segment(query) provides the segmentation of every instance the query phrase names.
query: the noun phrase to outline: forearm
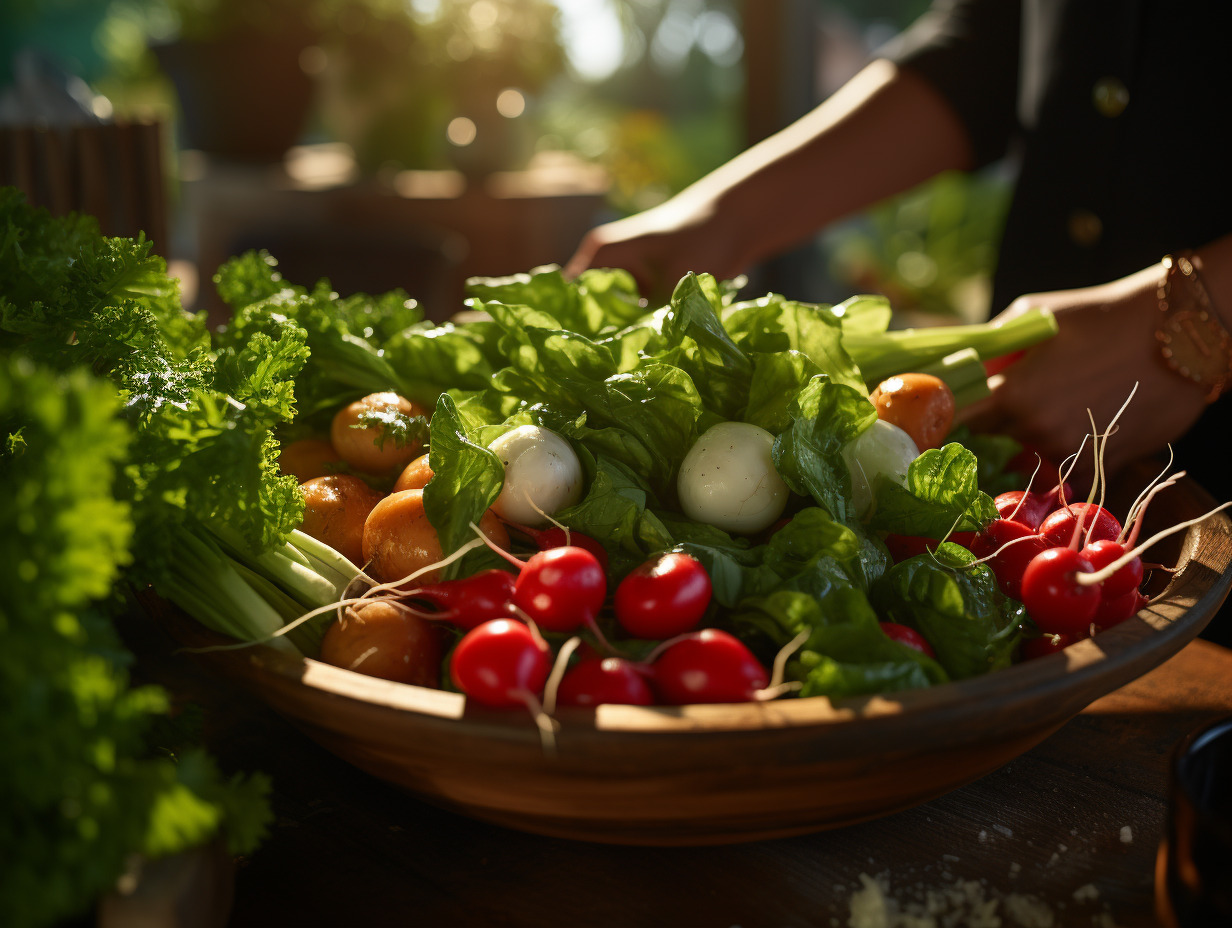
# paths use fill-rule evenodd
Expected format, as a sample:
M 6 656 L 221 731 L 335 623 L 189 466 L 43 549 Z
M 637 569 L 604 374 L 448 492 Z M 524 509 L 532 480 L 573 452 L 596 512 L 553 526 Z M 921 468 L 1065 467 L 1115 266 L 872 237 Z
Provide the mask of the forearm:
M 820 106 L 790 126 L 753 147 L 693 185 L 680 196 L 712 201 L 727 233 L 740 236 L 739 248 L 745 264 L 751 264 L 801 241 L 824 226 L 910 188 L 944 170 L 969 168 L 972 158 L 965 131 L 946 102 L 921 79 L 885 60 L 875 61 Z

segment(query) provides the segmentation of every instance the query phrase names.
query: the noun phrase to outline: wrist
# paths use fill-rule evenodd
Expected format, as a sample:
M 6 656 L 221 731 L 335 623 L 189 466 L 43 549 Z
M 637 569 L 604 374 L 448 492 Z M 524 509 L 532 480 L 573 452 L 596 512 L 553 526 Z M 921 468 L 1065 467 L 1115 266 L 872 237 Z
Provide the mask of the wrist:
M 1207 402 L 1214 401 L 1232 386 L 1232 334 L 1211 297 L 1202 273 L 1203 263 L 1198 255 L 1187 253 L 1165 256 L 1159 266 L 1161 273 L 1156 293 L 1159 311 L 1156 334 L 1162 360 L 1169 369 L 1198 386 L 1206 393 Z

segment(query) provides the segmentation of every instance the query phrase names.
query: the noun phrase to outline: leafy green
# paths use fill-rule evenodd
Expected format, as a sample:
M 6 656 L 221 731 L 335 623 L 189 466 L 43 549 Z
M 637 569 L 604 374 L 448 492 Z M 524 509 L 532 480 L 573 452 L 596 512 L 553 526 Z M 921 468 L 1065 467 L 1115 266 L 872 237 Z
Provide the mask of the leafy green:
M 928 449 L 915 459 L 908 468 L 907 485 L 903 487 L 882 476 L 875 489 L 877 504 L 870 521 L 871 527 L 889 532 L 940 539 L 954 531 L 980 531 L 999 516 L 993 499 L 979 489 L 977 459 L 971 451 L 955 442 L 938 449 Z
M 710 275 L 699 276 L 689 273 L 676 286 L 663 321 L 662 334 L 675 347 L 664 359 L 684 370 L 692 380 L 706 407 L 724 418 L 734 418 L 747 404 L 752 365 L 750 359 L 733 341 L 720 318 L 723 307 L 717 284 Z
M 1023 451 L 1022 445 L 1014 439 L 1005 435 L 971 432 L 968 426 L 959 426 L 952 431 L 947 440 L 961 444 L 975 454 L 978 463 L 977 480 L 981 489 L 993 497 L 1008 490 L 1021 489 L 1026 485 L 1022 475 L 1008 469 L 1008 465 Z M 1047 486 L 1055 483 L 1058 475 L 1041 473 L 1038 478 Z
M 442 551 L 447 556 L 476 537 L 471 525 L 478 525 L 484 514 L 498 496 L 503 482 L 504 469 L 499 457 L 485 446 L 475 443 L 468 435 L 451 397 L 443 394 L 439 399 L 431 421 L 429 461 L 434 475 L 423 490 L 423 502 L 426 515 L 437 531 Z M 460 575 L 460 560 L 444 567 L 445 580 Z
M 236 350 L 249 343 L 258 332 L 272 335 L 291 323 L 303 330 L 309 352 L 302 373 L 294 380 L 300 416 L 317 423 L 341 406 L 368 393 L 396 390 L 412 399 L 432 405 L 436 394 L 425 397 L 402 379 L 375 345 L 390 339 L 423 318 L 418 305 L 399 290 L 377 297 L 360 294 L 341 299 L 324 279 L 310 289 L 284 281 L 273 258 L 265 252 L 248 252 L 225 263 L 213 277 L 220 296 L 233 310 L 232 322 L 215 339 L 220 350 Z
M 873 588 L 871 600 L 884 619 L 916 628 L 932 645 L 941 664 L 952 677 L 962 679 L 1011 665 L 1026 619 L 1025 607 L 1000 593 L 994 574 L 986 565 L 973 563 L 975 556 L 957 544 L 944 543 L 934 553 L 915 556 L 892 566 Z
M 803 495 L 810 495 L 835 518 L 845 522 L 853 518 L 850 473 L 840 454 L 841 448 L 870 426 L 877 417 L 875 408 L 861 392 L 846 385 L 834 383 L 823 374 L 814 376 L 786 410 L 792 424 L 776 438 L 772 453 L 776 470 L 790 489 Z
M 825 373 L 832 382 L 845 384 L 861 392 L 866 392 L 864 380 L 843 344 L 844 330 L 839 317 L 827 307 L 790 301 L 776 294 L 770 294 L 758 300 L 731 305 L 723 322 L 738 344 L 746 351 L 774 354 L 789 350 L 798 352 L 810 360 L 819 372 Z
M 16 353 L 0 361 L 0 432 L 19 437 L 0 454 L 0 472 L 9 502 L 0 512 L 0 637 L 0 740 L 5 745 L 6 763 L 0 766 L 0 855 L 5 859 L 5 878 L 0 883 L 0 922 L 19 927 L 51 924 L 86 911 L 98 894 L 112 887 L 137 851 L 156 857 L 199 845 L 225 830 L 233 853 L 252 851 L 270 819 L 265 797 L 269 783 L 260 775 L 225 780 L 198 750 L 172 756 L 157 748 L 155 721 L 169 710 L 167 695 L 155 686 L 131 687 L 126 668 L 129 659 L 105 614 L 111 590 L 131 563 L 134 526 L 129 505 L 114 495 L 119 475 L 133 450 L 132 432 L 120 418 L 124 410 L 119 390 L 77 368 L 61 374 Z
M 808 637 L 788 663 L 787 677 L 804 683 L 800 696 L 826 696 L 832 699 L 926 686 L 947 681 L 947 673 L 936 661 L 886 636 L 880 627 L 878 617 L 862 591 L 848 586 L 836 586 L 819 596 L 801 592 L 781 591 L 744 601 L 729 621 L 742 635 L 768 639 L 776 649 L 784 646 L 802 632 L 808 631 Z

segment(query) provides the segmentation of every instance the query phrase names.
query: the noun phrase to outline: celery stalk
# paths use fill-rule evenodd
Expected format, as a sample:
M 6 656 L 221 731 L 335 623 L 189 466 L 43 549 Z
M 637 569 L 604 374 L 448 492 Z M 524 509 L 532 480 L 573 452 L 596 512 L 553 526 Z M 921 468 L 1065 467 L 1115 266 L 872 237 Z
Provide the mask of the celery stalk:
M 937 362 L 921 366 L 918 372 L 935 376 L 944 381 L 950 388 L 954 396 L 956 408 L 960 409 L 990 395 L 985 368 L 976 351 L 970 347 L 950 354 Z
M 852 334 L 844 336 L 843 345 L 860 368 L 867 384 L 874 386 L 891 375 L 917 370 L 922 366 L 938 362 L 954 351 L 972 347 L 983 361 L 1026 348 L 1055 334 L 1058 326 L 1050 311 L 1035 308 L 999 324 L 956 325 L 887 331 L 879 334 Z
M 177 531 L 180 554 L 173 576 L 158 585 L 159 592 L 213 630 L 244 641 L 265 640 L 284 625 L 283 617 L 243 579 L 216 543 L 187 529 Z M 296 654 L 300 653 L 294 644 L 281 636 L 268 642 L 272 647 Z

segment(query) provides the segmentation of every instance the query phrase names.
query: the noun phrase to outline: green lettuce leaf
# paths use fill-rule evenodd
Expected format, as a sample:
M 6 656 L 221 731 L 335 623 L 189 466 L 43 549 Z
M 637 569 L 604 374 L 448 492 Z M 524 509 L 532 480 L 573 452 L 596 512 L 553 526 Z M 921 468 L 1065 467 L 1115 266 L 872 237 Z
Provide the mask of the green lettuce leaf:
M 776 438 L 772 453 L 776 469 L 790 489 L 803 495 L 810 495 L 838 521 L 847 522 L 853 518 L 850 473 L 840 454 L 841 447 L 871 426 L 877 415 L 874 407 L 860 391 L 847 385 L 833 383 L 824 375 L 816 375 L 796 397 L 787 410 L 792 424 Z
M 928 686 L 948 680 L 946 672 L 936 661 L 884 635 L 878 618 L 863 592 L 849 586 L 837 586 L 819 597 L 800 592 L 782 591 L 744 601 L 729 620 L 735 630 L 765 653 L 767 643 L 779 649 L 806 630 L 809 636 L 787 664 L 787 678 L 804 682 L 800 696 L 826 696 L 832 699 Z
M 894 533 L 943 539 L 950 531 L 980 531 L 999 516 L 993 499 L 978 488 L 978 460 L 971 451 L 955 442 L 938 449 L 926 450 L 909 465 L 906 488 L 884 477 L 880 477 L 875 488 L 876 506 L 869 523 L 872 528 Z
M 867 392 L 863 378 L 843 346 L 843 329 L 839 319 L 828 307 L 791 301 L 776 294 L 770 294 L 757 300 L 733 305 L 724 316 L 724 326 L 743 351 L 773 354 L 789 350 L 797 351 L 806 357 L 833 382 L 847 385 L 863 393 Z
M 1001 594 L 994 575 L 987 566 L 973 563 L 975 556 L 957 544 L 944 543 L 932 554 L 917 555 L 891 567 L 872 590 L 871 600 L 883 619 L 912 627 L 921 633 L 932 646 L 940 663 L 953 678 L 964 679 L 1011 665 L 1027 618 L 1023 605 Z
M 691 377 L 707 408 L 725 419 L 734 419 L 747 404 L 752 368 L 751 360 L 732 340 L 719 317 L 723 307 L 718 287 L 712 276 L 688 273 L 676 286 L 663 322 L 663 335 L 674 348 L 658 358 L 679 367 Z
M 499 494 L 503 484 L 504 471 L 499 457 L 485 446 L 478 444 L 469 437 L 451 397 L 442 394 L 431 419 L 429 461 L 434 475 L 423 490 L 424 512 L 437 532 L 443 554 L 448 555 L 476 537 L 471 524 L 477 525 Z M 445 580 L 466 575 L 461 565 L 469 559 L 465 558 L 445 566 L 443 573 Z

